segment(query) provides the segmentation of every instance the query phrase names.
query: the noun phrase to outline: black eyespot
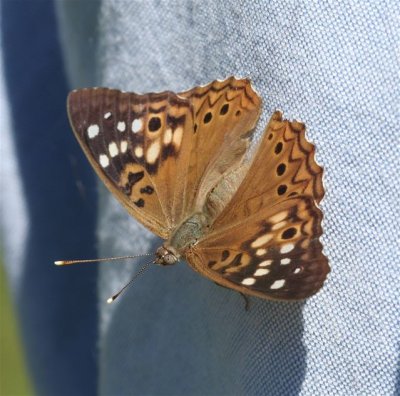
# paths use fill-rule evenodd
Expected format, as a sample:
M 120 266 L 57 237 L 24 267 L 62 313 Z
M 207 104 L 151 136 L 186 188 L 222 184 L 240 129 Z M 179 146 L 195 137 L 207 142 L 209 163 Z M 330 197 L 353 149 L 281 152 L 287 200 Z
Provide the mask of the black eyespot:
M 244 254 L 240 253 L 236 255 L 232 261 L 228 264 L 229 266 L 230 267 L 240 265 L 242 256 Z
M 142 180 L 144 176 L 144 172 L 142 171 L 140 172 L 135 172 L 137 173 L 129 172 L 128 176 L 128 180 L 123 189 L 126 195 L 130 195 L 135 184 Z
M 269 133 L 268 140 L 271 140 L 273 136 L 272 132 L 270 135 Z
M 235 114 L 235 116 L 240 116 L 241 112 L 240 110 L 237 110 Z
M 292 227 L 287 229 L 281 234 L 282 239 L 289 239 L 293 238 L 296 234 L 297 232 L 296 228 Z
M 145 202 L 144 201 L 143 199 L 140 199 L 136 201 L 135 200 L 134 204 L 139 207 L 144 207 Z
M 149 120 L 148 125 L 148 127 L 149 131 L 154 132 L 161 128 L 161 121 L 159 117 L 153 117 Z
M 286 169 L 286 165 L 282 163 L 277 167 L 276 173 L 277 171 L 278 176 L 284 175 L 282 174 L 284 173 Z
M 224 250 L 222 253 L 221 258 L 222 261 L 224 261 L 228 258 L 230 254 L 228 250 Z
M 228 112 L 229 108 L 229 103 L 228 105 L 227 103 L 223 105 L 220 111 L 220 115 L 224 115 Z
M 282 142 L 279 142 L 275 147 L 275 154 L 279 154 L 282 150 L 283 146 Z
M 203 123 L 209 123 L 211 121 L 212 117 L 212 116 L 211 112 L 208 112 L 204 117 L 203 121 L 205 122 Z
M 128 183 L 133 186 L 136 183 L 142 179 L 143 179 L 144 175 L 144 172 L 143 171 L 139 172 L 135 172 L 137 173 L 129 172 L 128 177 Z
M 140 189 L 140 192 L 143 194 L 147 194 L 151 195 L 154 191 L 154 188 L 152 186 L 148 185 L 147 186 Z
M 287 186 L 285 185 L 280 185 L 277 190 L 278 194 L 279 195 L 283 195 L 287 190 Z

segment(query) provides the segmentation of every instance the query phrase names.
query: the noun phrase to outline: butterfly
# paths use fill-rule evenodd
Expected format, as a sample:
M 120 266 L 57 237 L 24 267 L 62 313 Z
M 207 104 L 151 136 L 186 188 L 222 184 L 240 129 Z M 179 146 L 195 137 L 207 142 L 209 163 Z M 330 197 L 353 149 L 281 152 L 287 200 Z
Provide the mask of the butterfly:
M 232 77 L 220 80 L 179 93 L 169 92 L 139 94 L 106 88 L 87 88 L 72 91 L 68 97 L 68 114 L 75 135 L 91 164 L 102 181 L 132 216 L 165 241 L 155 253 L 155 264 L 172 265 L 183 259 L 196 271 L 220 285 L 245 294 L 273 300 L 292 300 L 303 299 L 316 293 L 321 288 L 330 269 L 320 241 L 322 213 L 318 206 L 324 194 L 322 182 L 322 169 L 314 160 L 315 147 L 305 139 L 305 124 L 283 119 L 282 113 L 277 111 L 273 114 L 253 155 L 249 149 L 253 131 L 260 115 L 261 99 L 252 87 L 250 80 Z

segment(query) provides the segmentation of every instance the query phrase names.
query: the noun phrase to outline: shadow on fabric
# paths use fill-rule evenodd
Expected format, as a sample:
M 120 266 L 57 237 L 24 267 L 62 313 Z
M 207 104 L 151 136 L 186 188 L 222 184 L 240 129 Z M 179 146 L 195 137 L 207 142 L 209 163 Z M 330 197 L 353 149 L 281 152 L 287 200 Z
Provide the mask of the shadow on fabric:
M 53 1 L 27 2 L 4 1 L 2 5 L 1 21 L 5 74 L 13 128 L 13 133 L 30 225 L 24 257 L 22 279 L 18 280 L 17 306 L 28 363 L 38 394 L 77 395 L 96 395 L 97 370 L 96 362 L 97 313 L 96 308 L 96 271 L 95 267 L 59 268 L 52 265 L 55 259 L 80 256 L 95 257 L 95 236 L 96 196 L 94 176 L 87 165 L 68 125 L 65 103 L 68 89 L 60 49 Z
M 170 268 L 156 267 L 151 269 L 112 306 L 111 321 L 100 343 L 100 381 L 99 388 L 101 394 L 127 394 L 134 388 L 137 394 L 188 394 L 192 395 L 235 394 L 257 395 L 264 394 L 294 395 L 299 393 L 305 376 L 306 352 L 302 339 L 303 331 L 302 303 L 283 303 L 266 301 L 252 297 L 250 301 L 250 310 L 246 312 L 243 298 L 240 294 L 220 287 L 200 276 L 182 262 Z M 152 248 L 159 246 L 157 241 Z
M 398 363 L 397 370 L 396 383 L 394 395 L 400 395 L 400 360 Z

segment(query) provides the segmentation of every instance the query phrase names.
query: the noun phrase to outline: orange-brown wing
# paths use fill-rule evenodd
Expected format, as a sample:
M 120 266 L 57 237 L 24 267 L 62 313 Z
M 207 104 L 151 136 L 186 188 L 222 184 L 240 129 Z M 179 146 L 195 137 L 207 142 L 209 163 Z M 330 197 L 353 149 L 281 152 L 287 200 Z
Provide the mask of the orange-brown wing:
M 203 206 L 207 194 L 222 177 L 239 166 L 248 146 L 249 132 L 257 121 L 261 99 L 252 89 L 249 80 L 239 80 L 232 77 L 224 81 L 215 81 L 203 87 L 197 87 L 178 95 L 171 92 L 153 93 L 141 95 L 104 88 L 92 88 L 73 91 L 68 98 L 68 114 L 75 134 L 93 167 L 106 185 L 132 215 L 153 232 L 165 239 L 169 238 L 173 230 L 199 207 Z
M 255 295 L 262 298 L 283 300 L 302 299 L 311 296 L 321 288 L 329 270 L 327 258 L 322 254 L 322 246 L 318 239 L 321 234 L 321 212 L 315 205 L 311 197 L 302 196 L 289 198 L 271 207 L 265 208 L 230 227 L 225 229 L 221 232 L 215 232 L 206 237 L 188 251 L 186 255 L 187 260 L 196 270 L 220 284 L 246 294 Z
M 242 183 L 230 202 L 217 217 L 211 226 L 208 234 L 186 252 L 186 258 L 194 268 L 216 282 L 242 292 L 270 299 L 302 299 L 316 293 L 322 285 L 329 271 L 328 259 L 323 255 L 319 238 L 322 232 L 321 226 L 322 214 L 317 205 L 324 195 L 322 184 L 322 168 L 317 165 L 314 159 L 314 146 L 306 141 L 304 124 L 283 120 L 280 113 L 276 112 L 269 123 L 254 159 Z M 211 193 L 209 200 L 215 199 Z
M 221 229 L 226 225 L 242 220 L 249 214 L 258 212 L 261 208 L 271 206 L 295 195 L 304 195 L 312 197 L 317 205 L 325 195 L 322 182 L 323 169 L 314 160 L 315 146 L 306 140 L 305 133 L 305 124 L 296 121 L 292 122 L 282 119 L 282 113 L 277 111 L 272 116 L 264 133 L 253 161 L 247 174 L 233 198 L 214 222 L 213 229 Z
M 248 149 L 252 131 L 259 117 L 261 103 L 261 99 L 253 89 L 249 80 L 231 77 L 223 81 L 218 80 L 204 86 L 194 88 L 178 95 L 189 100 L 193 107 L 194 115 L 194 131 L 191 144 L 184 209 L 187 214 L 202 210 L 208 193 L 225 177 L 239 168 Z M 235 178 L 232 194 L 238 186 L 239 179 Z
M 153 93 L 141 95 L 104 88 L 91 88 L 72 91 L 68 98 L 68 110 L 70 121 L 77 139 L 95 170 L 104 183 L 132 215 L 153 232 L 166 240 L 182 216 L 174 212 L 179 209 L 177 202 L 184 193 L 187 168 L 187 153 L 190 148 L 190 137 L 193 133 L 193 108 L 189 101 L 171 92 Z

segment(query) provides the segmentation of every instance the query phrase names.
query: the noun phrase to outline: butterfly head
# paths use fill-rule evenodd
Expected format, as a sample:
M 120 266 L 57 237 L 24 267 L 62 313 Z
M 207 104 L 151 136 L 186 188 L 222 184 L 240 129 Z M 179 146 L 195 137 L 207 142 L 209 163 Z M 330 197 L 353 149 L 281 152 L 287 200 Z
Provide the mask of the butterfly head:
M 174 264 L 179 261 L 179 256 L 175 250 L 174 248 L 162 246 L 157 249 L 156 254 L 156 258 L 155 263 L 158 264 L 165 266 Z

